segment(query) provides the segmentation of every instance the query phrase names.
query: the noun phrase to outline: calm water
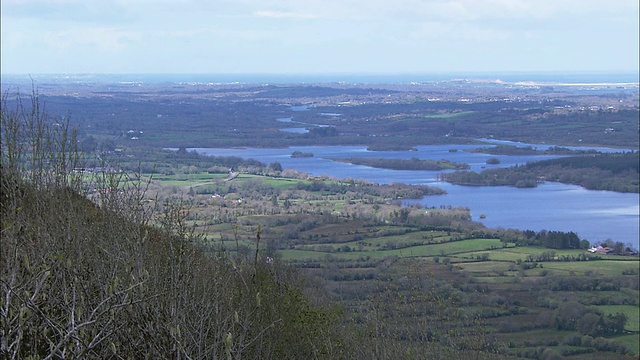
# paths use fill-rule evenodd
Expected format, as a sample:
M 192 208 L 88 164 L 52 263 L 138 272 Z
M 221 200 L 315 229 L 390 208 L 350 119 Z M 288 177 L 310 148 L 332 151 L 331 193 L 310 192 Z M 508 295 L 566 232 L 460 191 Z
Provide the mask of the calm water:
M 463 150 L 480 147 L 476 145 L 432 145 L 417 147 L 417 151 L 369 151 L 360 146 L 314 146 L 277 149 L 227 149 L 195 148 L 198 153 L 217 156 L 235 156 L 255 159 L 267 164 L 277 161 L 285 168 L 296 169 L 316 176 L 326 175 L 338 178 L 360 178 L 379 183 L 397 182 L 438 186 L 446 190 L 448 195 L 430 196 L 417 201 L 428 207 L 446 205 L 470 207 L 474 220 L 480 221 L 489 227 L 517 228 L 517 229 L 574 231 L 582 238 L 594 242 L 610 239 L 638 246 L 640 209 L 638 194 L 624 194 L 606 191 L 590 191 L 577 186 L 554 183 L 546 183 L 534 189 L 520 189 L 509 187 L 474 187 L 454 185 L 437 181 L 440 171 L 404 171 L 381 169 L 332 161 L 331 158 L 362 157 L 408 159 L 413 157 L 435 160 L 445 159 L 456 162 L 468 163 L 474 171 L 492 167 L 504 167 L 534 161 L 553 158 L 553 156 L 499 156 L 466 152 Z M 314 158 L 290 158 L 291 153 L 296 150 L 314 153 Z M 486 159 L 497 156 L 502 162 L 497 165 L 486 165 Z M 600 148 L 601 151 L 621 151 L 612 149 Z M 486 219 L 479 219 L 480 214 L 486 214 Z M 530 145 L 541 148 L 547 145 Z

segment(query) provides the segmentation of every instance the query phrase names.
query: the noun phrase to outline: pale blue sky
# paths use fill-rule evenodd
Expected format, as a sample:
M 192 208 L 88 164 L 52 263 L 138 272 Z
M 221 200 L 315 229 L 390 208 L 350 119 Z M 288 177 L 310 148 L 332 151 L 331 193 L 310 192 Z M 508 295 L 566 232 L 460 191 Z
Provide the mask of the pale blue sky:
M 553 71 L 591 72 L 638 72 L 639 45 L 638 30 L 639 0 L 210 0 L 1 0 L 1 73 L 297 73 L 395 73 Z

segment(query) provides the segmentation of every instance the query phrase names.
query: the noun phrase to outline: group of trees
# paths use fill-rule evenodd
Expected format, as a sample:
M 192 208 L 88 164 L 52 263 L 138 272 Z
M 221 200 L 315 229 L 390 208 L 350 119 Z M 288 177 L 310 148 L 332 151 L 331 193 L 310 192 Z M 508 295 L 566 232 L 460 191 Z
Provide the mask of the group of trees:
M 537 187 L 539 180 L 534 174 L 522 173 L 511 170 L 508 168 L 498 168 L 496 169 L 488 169 L 479 173 L 472 171 L 457 171 L 450 173 L 444 173 L 439 175 L 440 179 L 456 184 L 462 185 L 479 186 L 513 186 L 521 188 L 526 188 Z
M 602 336 L 620 334 L 623 332 L 625 323 L 627 322 L 627 318 L 625 314 L 621 313 L 606 315 L 601 311 L 594 307 L 587 307 L 575 301 L 568 301 L 557 308 L 554 313 L 552 319 L 552 325 L 560 330 L 577 330 L 581 335 L 598 336 Z
M 544 230 L 537 232 L 531 230 L 523 231 L 524 238 L 517 241 L 517 245 L 527 245 L 540 246 L 553 249 L 588 249 L 590 244 L 588 240 L 581 240 L 575 232 L 549 231 Z

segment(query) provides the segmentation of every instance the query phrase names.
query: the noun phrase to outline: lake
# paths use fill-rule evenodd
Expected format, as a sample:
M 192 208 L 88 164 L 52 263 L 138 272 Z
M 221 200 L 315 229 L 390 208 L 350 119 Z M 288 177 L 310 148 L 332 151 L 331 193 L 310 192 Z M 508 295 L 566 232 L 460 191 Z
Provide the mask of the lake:
M 408 159 L 413 158 L 432 160 L 445 160 L 469 164 L 472 171 L 480 171 L 484 168 L 505 167 L 559 157 L 545 155 L 517 156 L 495 155 L 465 152 L 470 149 L 490 146 L 486 145 L 437 145 L 417 146 L 415 151 L 368 151 L 364 146 L 310 146 L 273 149 L 251 148 L 236 149 L 204 148 L 189 149 L 205 155 L 220 156 L 235 156 L 243 158 L 252 158 L 267 164 L 277 161 L 285 168 L 295 169 L 316 176 L 326 175 L 337 178 L 359 178 L 378 183 L 389 183 L 396 182 L 436 186 L 444 189 L 449 193 L 406 202 L 419 202 L 426 207 L 447 205 L 469 207 L 475 221 L 479 221 L 489 227 L 538 230 L 574 231 L 582 238 L 594 243 L 609 239 L 631 244 L 637 248 L 640 236 L 639 226 L 640 210 L 638 194 L 586 190 L 579 186 L 548 182 L 534 188 L 492 187 L 479 187 L 461 186 L 438 181 L 439 171 L 408 171 L 381 169 L 332 161 L 331 158 L 345 158 L 354 157 Z M 307 158 L 291 158 L 292 151 L 310 152 L 315 156 Z M 505 142 L 512 144 L 542 148 L 554 145 L 527 144 Z M 485 162 L 492 157 L 500 159 L 500 164 L 489 165 Z M 595 148 L 600 151 L 613 152 L 622 149 Z M 593 149 L 586 147 L 571 147 L 575 149 Z M 482 214 L 486 215 L 484 219 L 478 218 Z M 501 141 L 491 140 L 496 143 L 506 143 Z

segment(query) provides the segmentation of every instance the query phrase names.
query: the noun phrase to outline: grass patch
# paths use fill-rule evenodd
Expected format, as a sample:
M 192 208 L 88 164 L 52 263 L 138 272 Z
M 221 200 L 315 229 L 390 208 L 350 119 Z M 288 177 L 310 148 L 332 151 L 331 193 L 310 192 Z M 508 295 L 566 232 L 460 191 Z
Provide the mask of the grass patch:
M 535 329 L 533 330 L 523 331 L 512 333 L 504 334 L 500 334 L 498 338 L 504 338 L 500 340 L 506 340 L 506 342 L 510 342 L 514 343 L 519 347 L 524 347 L 525 342 L 530 340 L 535 339 L 541 342 L 546 342 L 557 341 L 563 339 L 566 335 L 570 333 L 569 331 L 564 331 L 548 329 Z
M 513 284 L 516 278 L 512 276 L 479 276 L 475 278 L 476 283 L 481 284 Z
M 585 253 L 585 250 L 579 249 L 571 249 L 559 250 L 547 248 L 522 246 L 523 247 L 511 247 L 506 249 L 502 249 L 496 250 L 504 252 L 504 253 L 522 255 L 520 256 L 526 257 L 526 255 L 539 255 L 543 253 L 552 251 L 558 256 L 578 256 Z
M 282 250 L 284 259 L 302 259 L 309 258 L 318 259 L 328 254 L 339 258 L 348 259 L 357 258 L 361 256 L 369 256 L 373 258 L 377 258 L 391 256 L 396 256 L 401 258 L 408 257 L 417 257 L 446 256 L 457 253 L 478 250 L 489 249 L 493 247 L 500 246 L 500 241 L 496 239 L 471 239 L 437 244 L 413 246 L 400 249 L 361 251 L 339 252 L 323 252 L 297 249 L 293 250 Z M 341 243 L 322 244 L 337 247 L 345 245 Z
M 176 174 L 172 175 L 154 174 L 145 174 L 144 177 L 147 178 L 151 177 L 152 181 L 159 183 L 160 186 L 165 186 L 169 187 L 173 186 L 186 187 L 195 187 L 206 183 L 220 181 L 228 177 L 228 174 L 219 174 L 199 173 L 197 174 Z
M 256 175 L 248 174 L 240 174 L 235 181 L 243 182 L 243 180 L 254 179 L 260 180 L 264 185 L 284 190 L 295 189 L 299 183 L 310 184 L 312 181 L 292 178 L 271 177 L 267 176 Z
M 526 257 L 521 253 L 512 252 L 507 249 L 495 249 L 495 250 L 465 253 L 457 254 L 456 257 L 463 259 L 476 259 L 478 256 L 481 257 L 486 254 L 490 260 L 505 261 L 509 261 L 514 262 L 518 260 L 524 261 Z
M 511 265 L 511 263 L 506 262 L 484 261 L 479 262 L 474 262 L 459 264 L 462 270 L 466 272 L 472 273 L 476 276 L 481 277 L 487 276 L 490 277 L 494 277 L 495 274 L 499 272 L 508 272 Z
M 281 252 L 283 260 L 295 260 L 299 261 L 306 260 L 316 260 L 327 259 L 328 256 L 341 257 L 350 257 L 346 255 L 353 255 L 353 253 L 327 253 L 315 251 L 305 250 L 292 249 L 288 250 L 282 250 Z M 357 258 L 357 256 L 353 256 L 353 258 Z
M 595 260 L 593 261 L 571 262 L 547 262 L 543 263 L 544 269 L 551 270 L 560 275 L 567 275 L 584 274 L 588 272 L 595 275 L 610 276 L 621 276 L 626 269 L 627 271 L 637 269 L 638 265 L 638 261 L 623 261 L 601 260 Z
M 446 256 L 469 251 L 490 249 L 501 245 L 500 240 L 496 239 L 471 239 L 469 240 L 455 241 L 436 244 L 415 246 L 402 249 L 383 251 L 381 252 L 390 253 L 403 257 L 440 256 Z
M 605 314 L 610 315 L 608 314 L 614 315 L 617 313 L 624 313 L 627 317 L 627 322 L 624 329 L 628 331 L 636 332 L 640 332 L 640 307 L 632 305 L 602 305 L 597 307 L 602 310 Z
M 354 242 L 357 243 L 363 243 L 368 250 L 377 250 L 381 247 L 385 247 L 394 246 L 400 248 L 406 248 L 410 245 L 416 243 L 429 243 L 433 244 L 440 243 L 444 243 L 450 241 L 450 237 L 445 233 L 440 234 L 425 239 L 423 232 L 411 232 L 400 235 L 385 235 L 385 231 L 394 232 L 401 231 L 401 228 L 396 227 L 396 228 L 385 229 L 381 228 L 377 231 L 381 236 L 374 238 L 369 238 Z
M 159 182 L 163 186 L 172 186 L 193 187 L 211 182 L 222 181 L 230 176 L 226 173 L 218 173 L 212 174 L 204 172 L 205 173 L 183 174 L 173 174 L 169 175 L 161 174 L 144 174 L 144 178 L 152 177 L 153 181 Z M 261 181 L 264 185 L 275 188 L 286 190 L 291 189 L 295 189 L 299 183 L 310 184 L 312 181 L 292 178 L 283 178 L 249 174 L 239 174 L 233 181 L 233 183 L 242 183 L 246 181 L 255 179 Z
M 614 338 L 614 340 L 622 344 L 626 347 L 636 355 L 640 354 L 640 334 L 632 334 L 630 335 L 625 335 Z

